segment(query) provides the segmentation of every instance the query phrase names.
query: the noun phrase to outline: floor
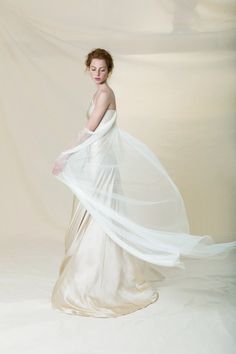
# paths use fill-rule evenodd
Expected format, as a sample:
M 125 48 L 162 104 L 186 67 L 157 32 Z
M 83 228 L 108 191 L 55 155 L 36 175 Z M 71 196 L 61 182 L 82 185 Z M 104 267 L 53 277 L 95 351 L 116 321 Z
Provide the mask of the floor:
M 57 277 L 57 273 L 63 254 L 63 234 L 60 242 L 45 235 L 39 238 L 31 238 L 21 235 L 5 237 L 0 243 L 0 267 L 1 271 L 0 286 L 0 337 L 0 352 L 6 354 L 133 354 L 235 354 L 236 340 L 236 276 L 235 268 L 236 254 L 232 252 L 224 261 L 198 262 L 191 260 L 186 260 L 186 271 L 180 273 L 168 270 L 166 272 L 167 277 L 155 285 L 159 290 L 159 298 L 157 302 L 145 308 L 128 315 L 112 318 L 95 318 L 70 315 L 51 308 L 50 299 L 51 290 Z

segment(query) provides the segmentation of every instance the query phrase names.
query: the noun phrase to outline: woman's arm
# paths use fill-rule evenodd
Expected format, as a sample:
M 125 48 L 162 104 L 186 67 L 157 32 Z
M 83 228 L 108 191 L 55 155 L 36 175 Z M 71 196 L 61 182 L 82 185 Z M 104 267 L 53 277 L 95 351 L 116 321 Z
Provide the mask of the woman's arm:
M 108 107 L 110 103 L 110 94 L 106 91 L 101 91 L 96 100 L 96 103 L 87 123 L 85 126 L 85 128 L 90 129 L 88 130 L 94 131 L 98 126 Z
M 79 133 L 75 140 L 67 147 L 67 149 L 72 148 L 76 146 L 88 138 L 89 134 L 93 133 L 98 126 L 108 107 L 110 103 L 110 96 L 108 92 L 104 91 L 102 91 L 99 95 L 96 101 L 96 104 L 88 121 L 84 127 Z
M 66 149 L 70 149 L 76 146 L 84 141 L 93 134 L 93 133 L 98 126 L 108 107 L 110 102 L 110 95 L 106 91 L 102 91 L 99 95 L 96 101 L 96 103 L 91 115 L 87 123 L 83 129 L 81 130 L 73 143 L 70 144 Z M 55 175 L 59 174 L 63 169 L 66 162 L 70 155 L 70 153 L 66 154 L 63 154 L 63 156 L 60 155 L 55 162 L 53 168 L 52 173 Z

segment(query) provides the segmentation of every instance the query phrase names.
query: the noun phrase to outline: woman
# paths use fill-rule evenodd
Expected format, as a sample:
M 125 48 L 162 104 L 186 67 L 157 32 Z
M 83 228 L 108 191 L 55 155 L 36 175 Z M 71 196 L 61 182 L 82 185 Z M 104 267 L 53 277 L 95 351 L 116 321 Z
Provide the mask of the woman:
M 184 269 L 183 258 L 225 257 L 229 251 L 236 248 L 236 242 L 215 244 L 211 236 L 190 235 L 187 215 L 181 194 L 158 159 L 147 146 L 118 127 L 115 94 L 106 82 L 113 69 L 113 61 L 110 53 L 103 49 L 98 48 L 87 54 L 86 67 L 89 71 L 92 79 L 98 87 L 88 111 L 88 120 L 75 142 L 57 158 L 52 173 L 70 188 L 76 197 L 76 203 L 65 241 L 65 256 L 61 265 L 58 278 L 52 293 L 52 306 L 67 313 L 99 317 L 114 317 L 133 312 L 158 300 L 159 294 L 148 279 L 152 267 L 154 279 L 158 280 L 161 276 L 160 267 L 179 267 Z

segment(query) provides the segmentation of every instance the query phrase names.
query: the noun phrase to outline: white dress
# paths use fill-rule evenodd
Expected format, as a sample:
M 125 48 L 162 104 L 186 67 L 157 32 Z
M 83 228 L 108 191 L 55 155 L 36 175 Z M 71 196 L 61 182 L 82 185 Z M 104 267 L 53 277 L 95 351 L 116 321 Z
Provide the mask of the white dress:
M 76 203 L 65 239 L 65 255 L 60 268 L 58 278 L 53 289 L 51 299 L 52 307 L 70 314 L 99 317 L 114 317 L 130 313 L 155 302 L 159 296 L 158 292 L 145 276 L 148 265 L 154 266 L 156 279 L 161 278 L 158 270 L 162 267 L 179 267 L 184 269 L 184 257 L 197 258 L 225 258 L 230 250 L 236 249 L 236 242 L 221 243 L 216 244 L 210 235 L 189 235 L 189 225 L 183 200 L 179 191 L 156 156 L 146 145 L 118 127 L 116 110 L 107 110 L 98 126 L 94 132 L 85 128 L 79 133 L 80 141 L 78 145 L 61 153 L 58 159 L 67 157 L 67 162 L 63 170 L 56 178 L 67 185 L 74 194 Z M 94 106 L 92 101 L 88 113 L 88 118 Z

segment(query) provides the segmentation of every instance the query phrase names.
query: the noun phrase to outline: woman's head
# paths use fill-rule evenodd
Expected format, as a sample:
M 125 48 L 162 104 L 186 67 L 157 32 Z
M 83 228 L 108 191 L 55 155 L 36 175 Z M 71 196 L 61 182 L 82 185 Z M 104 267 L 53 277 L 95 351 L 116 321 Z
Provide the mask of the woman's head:
M 87 55 L 85 63 L 86 67 L 86 70 L 89 70 L 92 78 L 94 79 L 96 83 L 100 84 L 105 82 L 112 71 L 114 66 L 113 60 L 111 54 L 107 51 L 104 49 L 98 48 L 93 50 Z

